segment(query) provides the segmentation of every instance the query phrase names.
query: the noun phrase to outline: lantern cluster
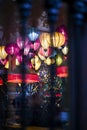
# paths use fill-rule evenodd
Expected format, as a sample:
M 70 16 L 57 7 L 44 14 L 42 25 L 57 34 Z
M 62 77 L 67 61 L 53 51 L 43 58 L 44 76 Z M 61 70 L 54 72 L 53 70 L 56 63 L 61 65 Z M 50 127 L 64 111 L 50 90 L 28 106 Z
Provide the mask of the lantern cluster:
M 45 64 L 49 67 L 50 65 L 55 64 L 56 66 L 56 75 L 62 77 L 60 76 L 61 74 L 59 73 L 67 73 L 62 75 L 66 77 L 67 77 L 68 73 L 67 69 L 67 66 L 63 67 L 65 65 L 64 62 L 66 62 L 68 52 L 67 41 L 67 34 L 65 28 L 62 26 L 61 26 L 56 29 L 56 30 L 51 36 L 49 32 L 41 32 L 41 33 L 37 30 L 35 28 L 31 28 L 29 31 L 29 33 L 25 40 L 23 40 L 21 36 L 17 37 L 16 43 L 9 43 L 5 46 L 0 46 L 0 64 L 4 66 L 6 69 L 11 68 L 12 70 L 16 68 L 15 67 L 20 65 L 21 64 L 23 59 L 22 56 L 24 55 L 28 58 L 23 61 L 26 62 L 26 65 L 28 69 L 29 69 L 31 73 L 32 71 L 40 75 L 40 69 L 43 64 Z M 58 68 L 61 67 L 60 69 Z

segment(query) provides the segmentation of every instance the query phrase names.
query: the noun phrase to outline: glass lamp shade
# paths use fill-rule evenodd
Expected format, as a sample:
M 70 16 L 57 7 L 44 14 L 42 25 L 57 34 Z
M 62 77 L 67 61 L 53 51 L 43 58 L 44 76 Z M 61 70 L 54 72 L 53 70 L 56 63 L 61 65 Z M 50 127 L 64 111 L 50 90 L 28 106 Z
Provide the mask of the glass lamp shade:
M 3 81 L 1 77 L 0 80 L 0 86 L 3 85 Z
M 39 31 L 35 28 L 30 28 L 28 35 L 30 41 L 32 42 L 36 41 L 36 40 L 39 36 Z
M 38 38 L 34 43 L 34 50 L 37 51 L 40 47 L 40 42 Z
M 68 77 L 68 67 L 66 66 L 59 66 L 61 67 L 57 67 L 56 70 L 56 75 L 62 78 L 64 78 Z
M 50 33 L 42 33 L 39 37 L 41 45 L 44 49 L 47 49 L 51 46 Z
M 7 69 L 9 68 L 9 61 L 7 61 L 4 67 Z
M 7 78 L 7 82 L 12 83 L 22 83 L 22 76 L 23 75 L 19 74 L 14 73 L 16 74 L 11 73 L 13 74 L 8 74 Z M 39 78 L 37 74 L 25 74 L 25 78 L 23 82 L 28 83 L 32 83 L 39 82 Z
M 37 70 L 39 69 L 41 65 L 41 61 L 37 55 L 35 55 L 35 57 L 31 59 L 31 63 L 34 69 Z
M 32 50 L 37 51 L 40 47 L 40 42 L 38 38 L 34 43 L 30 42 L 30 44 L 29 44 L 31 49 L 34 49 Z
M 51 56 L 52 52 L 52 48 L 49 47 L 48 49 L 44 49 L 42 46 L 39 50 L 38 54 L 42 56 L 47 57 Z
M 27 39 L 26 37 L 25 41 L 23 41 L 22 37 L 18 37 L 17 40 L 17 44 L 20 49 L 24 48 L 23 47 L 28 45 L 29 41 L 28 37 Z
M 26 74 L 25 77 L 25 82 L 28 83 L 32 83 L 39 82 L 39 76 L 36 74 Z
M 45 93 L 44 96 L 45 97 L 49 98 L 50 97 L 52 96 L 48 93 Z M 58 96 L 58 98 L 62 96 L 62 94 L 60 93 L 56 93 L 58 94 L 55 94 L 56 99 Z
M 33 67 L 31 62 L 27 62 L 29 63 L 27 64 L 29 68 L 30 69 L 34 68 Z
M 5 46 L 0 46 L 0 57 L 1 59 L 5 59 L 7 56 L 7 54 L 5 50 Z
M 24 55 L 28 55 L 28 54 L 30 50 L 30 45 L 25 45 L 24 50 Z
M 6 59 L 0 59 L 0 64 L 5 65 L 7 63 L 8 59 L 8 57 L 4 58 Z
M 57 54 L 56 59 L 56 65 L 58 66 L 62 64 L 63 63 L 63 59 L 61 55 L 59 54 Z
M 55 32 L 53 35 L 52 39 L 53 41 L 53 46 L 56 48 L 58 48 L 64 45 L 65 41 L 65 36 L 61 33 Z
M 6 45 L 5 49 L 6 53 L 8 53 L 10 55 L 14 55 L 19 54 L 17 53 L 21 50 L 20 49 L 17 45 L 18 44 L 12 43 L 10 43 Z
M 16 55 L 16 59 L 20 62 L 18 63 L 22 63 L 22 58 L 23 60 L 22 55 L 23 54 L 19 53 Z
M 30 51 L 28 54 L 29 59 L 30 58 L 33 58 L 35 55 L 35 53 Z
M 66 41 L 68 37 L 66 26 L 65 28 L 65 26 L 66 25 L 60 25 L 56 30 L 57 32 L 62 33 L 65 37 Z
M 7 82 L 12 83 L 21 83 L 22 81 L 21 74 L 15 74 L 11 73 L 13 74 L 8 74 L 7 77 Z
M 4 67 L 7 69 L 9 69 L 10 65 L 9 61 L 10 62 L 8 59 L 5 61 Z M 20 65 L 20 63 L 16 57 L 15 62 L 16 66 Z
M 68 53 L 68 47 L 66 46 L 62 49 L 62 53 L 65 55 L 69 54 Z

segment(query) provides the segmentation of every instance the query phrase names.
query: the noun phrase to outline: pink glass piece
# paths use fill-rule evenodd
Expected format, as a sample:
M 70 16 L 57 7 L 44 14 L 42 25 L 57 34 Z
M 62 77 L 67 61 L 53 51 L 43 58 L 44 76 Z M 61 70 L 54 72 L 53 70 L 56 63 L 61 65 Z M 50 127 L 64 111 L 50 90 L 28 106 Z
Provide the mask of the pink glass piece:
M 30 61 L 28 64 L 29 69 L 32 69 L 33 67 Z
M 58 32 L 62 33 L 65 37 L 66 41 L 68 37 L 66 26 L 65 25 L 61 25 L 55 30 Z
M 52 53 L 52 49 L 49 47 L 48 49 L 44 49 L 42 46 L 39 50 L 39 54 L 45 57 L 49 57 Z
M 18 45 L 14 43 L 10 43 L 6 45 L 5 50 L 9 55 L 14 55 L 18 54 L 18 53 L 20 50 L 21 49 L 17 46 Z
M 4 58 L 6 59 L 0 59 L 0 64 L 5 65 L 7 63 L 8 59 L 8 57 Z
M 17 58 L 20 64 L 22 61 L 22 54 L 18 53 L 16 56 L 16 60 Z
M 35 53 L 33 52 L 29 52 L 29 56 L 28 54 L 29 58 L 33 58 L 35 55 Z
M 38 38 L 34 43 L 34 49 L 35 51 L 39 49 L 40 47 L 40 42 Z
M 24 55 L 28 55 L 30 49 L 30 45 L 27 44 L 24 49 Z
M 28 45 L 29 41 L 28 37 L 27 39 L 26 37 L 25 41 L 21 38 L 23 37 L 18 37 L 17 40 L 17 44 L 20 49 L 21 49 L 25 46 Z

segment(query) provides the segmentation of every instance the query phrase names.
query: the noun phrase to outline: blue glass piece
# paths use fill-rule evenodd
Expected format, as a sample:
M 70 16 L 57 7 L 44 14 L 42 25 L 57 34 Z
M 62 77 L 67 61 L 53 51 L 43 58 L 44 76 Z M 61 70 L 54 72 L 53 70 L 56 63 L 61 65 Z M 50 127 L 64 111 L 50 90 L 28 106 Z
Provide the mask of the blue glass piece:
M 28 36 L 31 42 L 32 41 L 33 42 L 37 39 L 39 35 L 39 31 L 37 29 L 33 28 L 32 27 L 29 31 Z

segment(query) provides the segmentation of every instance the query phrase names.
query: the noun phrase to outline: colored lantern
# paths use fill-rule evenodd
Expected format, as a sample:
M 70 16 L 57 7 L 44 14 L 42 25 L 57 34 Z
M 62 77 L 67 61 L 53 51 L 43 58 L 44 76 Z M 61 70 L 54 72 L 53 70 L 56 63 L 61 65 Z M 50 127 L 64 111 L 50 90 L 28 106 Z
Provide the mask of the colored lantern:
M 37 51 L 38 50 L 40 46 L 40 42 L 38 38 L 34 43 L 34 51 Z
M 9 69 L 10 65 L 8 58 L 5 63 L 5 68 L 8 69 Z M 17 66 L 21 64 L 20 63 L 18 59 L 16 57 L 15 62 L 15 63 Z
M 61 33 L 55 32 L 53 35 L 52 39 L 53 41 L 53 46 L 57 48 L 58 48 L 64 45 L 65 41 L 65 36 Z
M 68 67 L 66 66 L 59 66 L 61 67 L 57 67 L 56 70 L 56 75 L 62 78 L 64 78 L 68 77 Z
M 29 41 L 29 39 L 27 37 L 24 42 L 22 39 L 22 37 L 18 37 L 17 40 L 17 44 L 20 49 L 24 48 L 23 47 L 28 45 Z
M 30 52 L 28 54 L 29 58 L 33 58 L 35 55 L 35 53 L 30 50 Z
M 67 55 L 68 51 L 68 47 L 66 46 L 62 49 L 62 53 L 65 55 Z
M 28 55 L 30 49 L 30 45 L 26 45 L 24 48 L 24 55 Z
M 50 37 L 50 33 L 45 33 L 47 32 L 43 33 L 39 36 L 39 37 L 41 45 L 44 49 L 48 49 L 51 45 Z
M 48 57 L 44 62 L 45 63 L 48 65 L 51 65 L 52 61 L 51 63 L 51 58 Z
M 30 28 L 28 36 L 31 42 L 35 42 L 39 35 L 39 31 L 35 28 Z
M 56 57 L 56 65 L 58 66 L 62 64 L 63 60 L 61 55 L 59 53 Z
M 21 49 L 17 46 L 18 45 L 14 43 L 10 43 L 6 45 L 5 50 L 9 55 L 14 55 L 18 54 L 18 53 L 20 50 Z
M 62 94 L 60 93 L 58 93 L 54 95 L 56 96 L 54 97 L 58 98 L 62 96 Z M 49 98 L 50 96 L 50 94 L 49 93 L 46 93 L 45 92 L 44 97 Z
M 39 50 L 38 54 L 40 54 L 42 56 L 47 57 L 51 56 L 52 52 L 52 49 L 50 47 L 46 49 L 45 50 L 42 46 Z
M 0 86 L 3 85 L 3 81 L 1 77 L 0 80 Z
M 5 68 L 8 69 L 9 67 L 9 61 L 7 61 L 5 65 Z
M 16 60 L 17 58 L 20 64 L 22 61 L 22 55 L 23 54 L 19 53 L 16 55 Z
M 7 55 L 7 54 L 5 50 L 5 46 L 0 46 L 0 57 L 1 59 L 5 59 Z
M 65 26 L 66 25 L 60 25 L 56 30 L 57 32 L 62 33 L 65 37 L 66 41 L 67 40 L 68 36 L 67 30 Z
M 39 76 L 36 74 L 26 74 L 25 77 L 25 82 L 28 83 L 32 83 L 39 82 Z
M 36 54 L 35 57 L 31 59 L 31 62 L 34 69 L 37 70 L 40 68 L 41 64 L 41 62 L 38 56 Z
M 18 37 L 17 40 L 17 44 L 20 49 L 24 48 L 23 47 L 24 41 L 23 42 L 21 37 Z
M 12 74 L 8 74 L 7 81 L 7 82 L 12 83 L 22 83 L 22 76 L 21 74 L 16 74 L 10 73 Z M 39 82 L 39 78 L 37 74 L 25 74 L 25 80 L 23 82 L 28 83 L 30 83 Z
M 58 93 L 54 96 L 58 97 L 62 97 L 62 94 L 60 93 Z
M 29 63 L 27 64 L 29 68 L 30 69 L 34 68 L 33 67 L 31 62 L 27 62 Z
M 5 65 L 6 65 L 7 61 L 8 61 L 8 57 L 4 58 L 6 59 L 0 59 L 0 64 Z
M 11 73 L 13 74 L 8 74 L 7 81 L 7 82 L 12 83 L 21 83 L 22 81 L 22 79 L 21 74 L 15 74 Z

